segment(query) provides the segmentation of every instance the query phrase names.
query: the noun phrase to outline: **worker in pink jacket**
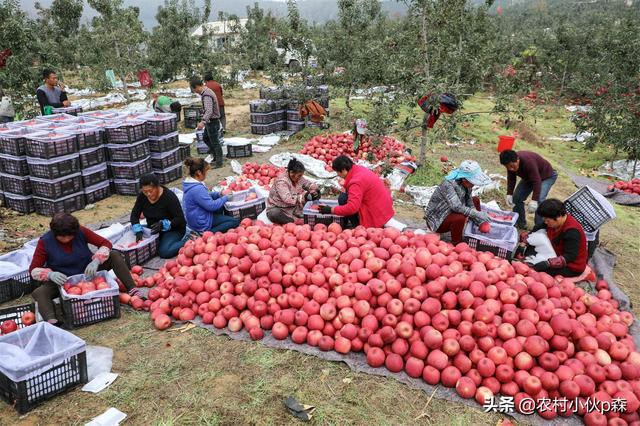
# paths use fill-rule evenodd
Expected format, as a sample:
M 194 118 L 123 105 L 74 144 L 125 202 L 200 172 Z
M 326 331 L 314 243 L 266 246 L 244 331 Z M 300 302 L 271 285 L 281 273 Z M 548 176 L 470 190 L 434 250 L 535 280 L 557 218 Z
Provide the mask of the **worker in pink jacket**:
M 349 157 L 342 155 L 335 158 L 332 163 L 332 168 L 341 178 L 345 179 L 346 203 L 333 208 L 325 205 L 318 206 L 321 214 L 333 214 L 341 216 L 347 216 L 358 215 L 359 224 L 368 228 L 381 228 L 394 216 L 393 203 L 389 189 L 385 186 L 380 177 L 365 167 L 355 165 Z

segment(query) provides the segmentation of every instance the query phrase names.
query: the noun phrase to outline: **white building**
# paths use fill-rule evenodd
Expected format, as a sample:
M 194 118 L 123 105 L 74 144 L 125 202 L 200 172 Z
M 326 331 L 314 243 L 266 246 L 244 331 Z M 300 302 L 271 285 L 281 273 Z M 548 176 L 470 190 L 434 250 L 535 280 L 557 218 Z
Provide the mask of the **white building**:
M 195 29 L 191 35 L 193 37 L 201 37 L 205 32 L 210 38 L 210 45 L 214 48 L 219 48 L 229 41 L 236 37 L 236 33 L 233 29 L 235 25 L 235 21 L 225 20 L 227 21 L 212 21 L 199 26 Z M 239 19 L 239 22 L 242 27 L 246 27 L 248 19 Z

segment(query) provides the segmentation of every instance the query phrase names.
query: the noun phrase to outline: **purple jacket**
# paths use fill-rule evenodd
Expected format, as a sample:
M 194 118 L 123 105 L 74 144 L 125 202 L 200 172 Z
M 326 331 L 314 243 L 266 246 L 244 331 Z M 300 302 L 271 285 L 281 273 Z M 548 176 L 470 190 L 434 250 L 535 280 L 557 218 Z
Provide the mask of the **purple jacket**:
M 507 187 L 507 194 L 512 196 L 516 183 L 517 176 L 523 180 L 529 182 L 533 187 L 533 191 L 532 200 L 539 201 L 542 181 L 547 179 L 553 175 L 555 171 L 549 162 L 536 153 L 528 151 L 518 151 L 517 154 L 520 160 L 519 168 L 517 172 L 508 172 L 507 178 L 508 182 Z

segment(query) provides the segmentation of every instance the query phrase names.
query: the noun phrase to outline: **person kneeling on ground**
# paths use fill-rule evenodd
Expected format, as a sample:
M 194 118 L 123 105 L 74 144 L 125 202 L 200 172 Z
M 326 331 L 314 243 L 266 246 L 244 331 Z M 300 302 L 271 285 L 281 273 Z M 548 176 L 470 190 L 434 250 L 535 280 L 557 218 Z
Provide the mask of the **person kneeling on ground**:
M 488 213 L 480 211 L 480 199 L 472 196 L 472 188 L 476 185 L 482 186 L 488 184 L 491 180 L 481 169 L 476 161 L 466 160 L 461 163 L 459 167 L 453 170 L 436 189 L 430 200 L 426 210 L 425 219 L 430 230 L 441 234 L 451 232 L 451 243 L 456 244 L 462 241 L 464 227 L 468 218 L 478 225 L 489 221 Z
M 161 113 L 173 113 L 178 115 L 182 109 L 182 105 L 177 101 L 172 101 L 168 96 L 164 95 L 159 95 L 157 92 L 152 95 L 152 105 L 154 112 Z
M 555 251 L 557 257 L 532 265 L 537 272 L 545 272 L 551 275 L 559 275 L 567 277 L 576 277 L 581 275 L 587 267 L 588 255 L 588 250 L 586 237 L 583 227 L 573 216 L 568 213 L 563 202 L 556 199 L 547 199 L 540 204 L 536 212 L 543 220 L 543 224 L 534 226 L 532 232 L 542 229 L 546 229 L 547 235 Z M 528 233 L 524 231 L 520 237 L 526 239 Z
M 158 255 L 162 258 L 168 259 L 175 257 L 180 249 L 190 237 L 190 233 L 186 229 L 186 223 L 180 202 L 175 194 L 166 187 L 159 184 L 158 177 L 154 174 L 147 174 L 140 178 L 141 192 L 137 198 L 130 216 L 133 231 L 136 235 L 136 241 L 143 240 L 143 226 L 139 223 L 141 214 L 146 218 L 147 226 L 154 234 L 159 234 Z
M 70 276 L 83 274 L 89 278 L 93 277 L 98 270 L 105 271 L 114 270 L 116 276 L 128 290 L 130 295 L 140 295 L 138 290 L 122 256 L 119 252 L 111 250 L 112 245 L 109 241 L 90 230 L 80 225 L 76 217 L 68 213 L 59 213 L 54 215 L 50 223 L 50 230 L 41 237 L 38 241 L 29 270 L 31 277 L 40 283 L 37 288 L 33 291 L 32 296 L 38 307 L 39 312 L 45 321 L 53 324 L 57 324 L 53 299 L 59 297 L 59 287 L 65 284 Z M 94 254 L 90 249 L 89 244 L 99 248 Z
M 299 160 L 294 158 L 289 161 L 286 170 L 279 175 L 275 180 L 271 188 L 268 199 L 268 205 L 266 214 L 269 220 L 276 224 L 283 224 L 290 223 L 301 220 L 303 213 L 303 208 L 307 201 L 314 201 L 319 199 L 320 195 L 316 185 L 304 177 L 305 167 Z
M 342 216 L 358 215 L 359 224 L 367 228 L 382 228 L 394 217 L 393 202 L 390 191 L 384 184 L 381 178 L 369 169 L 355 164 L 348 156 L 340 155 L 333 160 L 332 168 L 341 178 L 345 179 L 346 203 L 333 208 L 323 205 L 319 206 L 320 214 L 332 214 Z
M 230 190 L 225 190 L 220 193 L 216 192 L 210 192 L 206 186 L 205 181 L 207 173 L 210 168 L 209 164 L 204 159 L 198 158 L 187 158 L 184 163 L 188 169 L 189 177 L 184 180 L 183 185 L 183 201 L 186 214 L 187 223 L 190 228 L 198 232 L 203 232 L 207 231 L 216 232 L 225 232 L 231 229 L 238 227 L 240 223 L 237 219 L 223 214 L 223 208 L 225 203 L 230 200 L 232 194 Z

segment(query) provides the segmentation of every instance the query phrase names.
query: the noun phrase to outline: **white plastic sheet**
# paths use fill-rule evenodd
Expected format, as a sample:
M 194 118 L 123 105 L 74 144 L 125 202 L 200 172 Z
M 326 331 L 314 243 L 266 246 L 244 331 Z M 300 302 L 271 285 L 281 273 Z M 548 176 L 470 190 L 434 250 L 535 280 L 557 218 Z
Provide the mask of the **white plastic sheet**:
M 109 227 L 100 229 L 94 232 L 107 239 L 112 243 L 114 243 L 122 237 L 126 231 L 126 227 L 120 223 L 113 223 Z
M 616 160 L 618 161 L 608 162 L 604 164 L 598 169 L 599 175 L 613 177 L 622 180 L 627 181 L 636 178 L 640 177 L 640 160 L 636 167 L 636 172 L 634 176 L 633 172 L 634 160 Z
M 125 231 L 120 239 L 113 244 L 113 248 L 120 251 L 127 251 L 136 249 L 143 246 L 147 245 L 159 237 L 158 234 L 151 234 L 151 230 L 147 228 L 143 228 L 143 235 L 144 239 L 135 245 L 130 245 L 136 242 L 135 234 L 131 230 L 131 226 L 132 225 L 128 224 Z
M 278 154 L 272 156 L 269 161 L 277 167 L 286 167 L 289 161 L 293 158 L 295 158 L 302 162 L 308 172 L 319 178 L 326 179 L 330 179 L 336 177 L 336 173 L 332 171 L 330 172 L 325 169 L 325 163 L 310 156 L 297 153 L 286 152 Z
M 280 136 L 275 134 L 270 134 L 272 135 L 266 135 L 261 137 L 258 142 L 258 145 L 269 146 L 274 146 L 278 144 L 281 138 Z
M 10 379 L 17 382 L 29 379 L 43 373 L 53 367 L 60 364 L 69 357 L 84 352 L 87 346 L 83 340 L 68 332 L 46 322 L 40 322 L 31 326 L 20 329 L 14 332 L 0 337 L 0 371 Z
M 87 366 L 87 371 L 88 381 L 91 381 L 95 378 L 104 373 L 110 373 L 112 367 L 113 351 L 111 348 L 98 346 L 87 346 L 86 350 Z
M 126 419 L 127 415 L 120 411 L 115 408 L 111 407 L 102 414 L 96 417 L 89 422 L 84 425 L 86 426 L 117 426 Z

